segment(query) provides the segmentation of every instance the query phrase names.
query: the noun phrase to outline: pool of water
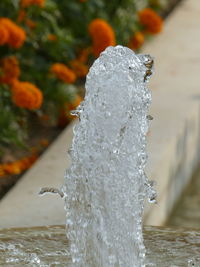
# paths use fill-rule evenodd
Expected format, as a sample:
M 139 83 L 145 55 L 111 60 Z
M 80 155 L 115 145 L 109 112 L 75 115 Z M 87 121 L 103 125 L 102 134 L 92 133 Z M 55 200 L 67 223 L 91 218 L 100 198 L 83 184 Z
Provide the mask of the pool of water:
M 6 229 L 0 230 L 0 266 L 4 267 L 9 266 L 29 266 L 52 267 L 57 266 L 61 267 L 68 266 L 72 266 L 70 255 L 68 251 L 68 243 L 66 237 L 65 226 L 51 226 L 49 227 L 42 227 L 11 229 Z M 200 233 L 194 230 L 190 230 L 152 227 L 144 227 L 144 233 L 145 245 L 147 249 L 147 258 L 146 256 L 147 267 L 153 266 L 160 267 L 185 267 L 191 266 L 200 267 Z

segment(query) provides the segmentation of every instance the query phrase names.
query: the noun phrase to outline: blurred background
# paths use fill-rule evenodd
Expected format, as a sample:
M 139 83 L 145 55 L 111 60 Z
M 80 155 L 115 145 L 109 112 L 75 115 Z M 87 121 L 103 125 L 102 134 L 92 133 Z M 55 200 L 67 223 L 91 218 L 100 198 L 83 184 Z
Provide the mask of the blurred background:
M 27 193 L 27 202 L 33 192 L 23 184 L 23 177 L 27 175 L 31 178 L 31 172 L 26 172 L 33 166 L 39 170 L 41 181 L 43 165 L 38 164 L 45 150 L 50 151 L 52 142 L 56 143 L 60 136 L 70 128 L 74 119 L 70 112 L 78 107 L 84 96 L 84 83 L 89 68 L 95 60 L 106 47 L 120 44 L 128 47 L 138 53 L 145 52 L 155 55 L 158 72 L 151 86 L 153 96 L 155 103 L 152 109 L 152 114 L 157 120 L 148 134 L 150 145 L 150 162 L 147 168 L 154 181 L 155 177 L 158 189 L 158 203 L 153 209 L 148 206 L 145 215 L 145 222 L 149 224 L 200 228 L 200 218 L 199 171 L 194 175 L 200 159 L 198 151 L 200 145 L 199 130 L 199 119 L 194 110 L 191 121 L 187 118 L 186 106 L 179 105 L 179 101 L 183 98 L 182 104 L 191 97 L 188 93 L 190 89 L 179 91 L 185 81 L 180 82 L 181 76 L 185 78 L 185 72 L 177 73 L 177 66 L 175 62 L 181 62 L 186 66 L 189 61 L 197 73 L 199 59 L 195 59 L 194 53 L 199 50 L 199 43 L 191 38 L 198 35 L 197 29 L 200 25 L 197 19 L 197 12 L 200 8 L 197 0 L 118 0 L 114 1 L 98 0 L 3 0 L 0 4 L 0 175 L 0 209 L 1 218 L 8 216 L 2 227 L 15 225 L 6 222 L 11 221 L 9 204 L 17 203 L 16 199 L 20 199 L 20 190 Z M 198 107 L 198 92 L 195 81 L 192 93 Z M 168 79 L 175 79 L 177 90 L 172 90 Z M 13 197 L 12 191 L 20 179 L 21 186 Z M 46 215 L 50 224 L 63 222 L 52 220 Z M 23 215 L 18 222 L 17 226 L 23 226 Z M 190 55 L 186 60 L 182 61 L 184 52 Z M 182 37 L 190 41 L 190 50 Z M 166 166 L 159 163 L 162 154 Z M 53 160 L 55 172 L 60 169 Z M 186 148 L 190 139 L 194 140 L 190 147 Z M 188 78 L 193 69 L 189 68 L 187 73 Z M 174 124 L 170 123 L 170 117 L 174 117 Z M 193 159 L 187 160 L 183 159 L 183 155 Z M 167 158 L 165 151 L 171 151 Z M 164 117 L 166 131 L 162 123 Z M 175 117 L 179 113 L 185 116 Z M 46 222 L 41 220 L 36 225 Z M 194 120 L 193 125 L 187 125 Z M 191 131 L 192 135 L 184 132 Z M 64 154 L 67 149 L 63 146 Z M 158 165 L 162 170 L 157 171 Z M 171 140 L 175 140 L 171 146 Z M 175 55 L 177 50 L 180 54 Z

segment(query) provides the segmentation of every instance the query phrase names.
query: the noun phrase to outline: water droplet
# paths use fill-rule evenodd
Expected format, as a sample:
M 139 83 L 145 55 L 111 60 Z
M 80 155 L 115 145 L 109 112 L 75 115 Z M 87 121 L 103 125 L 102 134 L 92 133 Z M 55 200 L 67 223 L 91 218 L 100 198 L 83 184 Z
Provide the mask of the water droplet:
M 156 204 L 157 203 L 156 196 L 156 195 L 151 198 L 148 198 L 148 202 L 152 204 Z
M 72 224 L 73 226 L 73 221 L 71 219 L 67 219 L 66 222 L 66 224 L 71 226 Z
M 153 120 L 153 116 L 149 115 L 147 115 L 147 119 L 149 120 Z
M 119 149 L 114 149 L 113 152 L 113 154 L 119 154 Z

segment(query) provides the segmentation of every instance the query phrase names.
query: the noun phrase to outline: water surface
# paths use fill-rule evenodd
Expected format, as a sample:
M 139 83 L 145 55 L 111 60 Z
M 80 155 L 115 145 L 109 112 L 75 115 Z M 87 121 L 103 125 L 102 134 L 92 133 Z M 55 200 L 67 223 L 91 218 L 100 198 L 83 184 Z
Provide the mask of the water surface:
M 28 266 L 32 267 L 36 266 L 45 267 L 52 267 L 56 266 L 63 267 L 73 266 L 71 260 L 68 250 L 68 243 L 66 237 L 66 231 L 64 226 L 51 226 L 47 227 L 39 227 L 15 229 L 8 229 L 0 230 L 0 266 L 5 267 L 20 266 Z M 145 245 L 147 249 L 147 259 L 146 257 L 147 267 L 153 266 L 160 267 L 184 267 L 193 266 L 200 267 L 200 232 L 193 230 L 176 229 L 152 227 L 144 227 L 144 233 Z M 191 261 L 188 266 L 189 259 Z

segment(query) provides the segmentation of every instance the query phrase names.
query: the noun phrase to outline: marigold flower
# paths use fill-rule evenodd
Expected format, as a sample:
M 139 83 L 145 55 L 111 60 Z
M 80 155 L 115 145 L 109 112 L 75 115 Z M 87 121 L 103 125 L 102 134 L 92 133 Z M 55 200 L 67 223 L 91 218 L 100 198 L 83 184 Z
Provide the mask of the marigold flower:
M 74 72 L 68 68 L 65 64 L 60 63 L 56 63 L 51 66 L 50 71 L 59 79 L 67 83 L 72 83 L 76 80 L 76 76 Z
M 0 45 L 3 45 L 7 43 L 9 35 L 7 30 L 5 26 L 0 24 Z
M 58 127 L 63 128 L 67 125 L 68 121 L 69 123 L 70 121 L 67 116 L 67 113 L 66 108 L 62 108 L 59 113 L 58 119 L 57 123 Z
M 11 164 L 12 166 L 12 174 L 16 175 L 19 174 L 20 174 L 21 170 L 20 171 L 20 166 L 18 162 L 15 162 Z
M 24 20 L 26 16 L 26 11 L 23 9 L 19 10 L 17 21 L 20 23 L 20 22 L 24 21 Z
M 0 164 L 0 176 L 11 175 L 15 175 L 19 174 L 23 171 L 30 168 L 32 165 L 36 160 L 38 156 L 37 153 L 33 153 L 29 156 L 13 162 Z
M 81 51 L 79 54 L 78 58 L 77 58 L 80 62 L 85 63 L 87 62 L 89 54 L 91 53 L 91 47 L 88 47 L 82 50 Z
M 36 22 L 32 21 L 34 20 L 26 19 L 26 24 L 30 29 L 34 29 L 36 26 Z
M 49 141 L 48 140 L 44 138 L 45 139 L 41 139 L 40 142 L 40 143 L 43 147 L 47 147 L 49 145 Z
M 48 34 L 47 39 L 50 41 L 56 41 L 57 40 L 57 36 L 53 34 Z
M 21 162 L 23 166 L 24 170 L 30 168 L 35 161 L 37 160 L 38 156 L 37 152 L 33 152 L 29 157 L 24 157 L 26 158 L 21 159 Z
M 19 63 L 16 57 L 14 56 L 10 56 L 12 57 L 7 57 L 2 60 L 0 66 L 0 68 L 2 75 L 0 75 L 0 83 L 3 83 L 12 84 L 13 81 L 19 78 L 20 72 Z
M 38 156 L 36 152 L 33 153 L 29 156 L 23 158 L 18 161 L 18 164 L 20 167 L 21 172 L 30 168 L 35 161 L 37 160 Z
M 161 32 L 163 26 L 163 22 L 161 17 L 153 10 L 150 8 L 146 8 L 142 10 L 138 13 L 140 23 L 145 26 L 146 31 L 149 33 L 156 34 L 160 32 Z
M 107 22 L 102 19 L 99 19 L 97 18 L 90 23 L 89 26 L 88 31 L 89 29 L 89 34 L 91 35 L 93 44 L 92 51 L 93 49 L 93 53 L 97 58 L 101 52 L 107 47 L 110 46 L 114 46 L 116 43 L 115 38 L 115 34 L 112 28 Z
M 81 78 L 86 76 L 88 72 L 88 68 L 89 70 L 88 66 L 84 64 L 80 61 L 75 59 L 75 60 L 70 61 L 69 63 L 72 69 L 76 75 L 76 76 Z
M 10 163 L 4 164 L 3 168 L 6 175 L 7 174 L 13 174 L 15 175 L 20 173 L 20 171 L 21 173 L 20 168 L 17 162 L 13 162 L 15 163 Z
M 26 8 L 32 5 L 36 5 L 40 7 L 44 7 L 45 1 L 46 0 L 21 0 L 20 5 L 22 6 L 20 7 Z
M 15 81 L 12 85 L 12 101 L 19 107 L 26 108 L 31 110 L 40 108 L 43 98 L 42 92 L 34 85 L 32 83 L 26 82 Z
M 5 171 L 4 170 L 3 165 L 0 165 L 0 177 L 5 175 Z
M 28 157 L 26 157 L 22 158 L 19 162 L 19 163 L 21 171 L 23 171 L 27 169 L 31 166 L 30 161 Z
M 134 50 L 135 50 L 141 47 L 144 42 L 144 37 L 143 33 L 139 32 L 136 32 L 131 38 L 129 42 L 128 47 Z
M 8 43 L 11 47 L 16 48 L 20 48 L 23 44 L 26 38 L 26 34 L 24 30 L 9 19 L 7 18 L 0 18 L 0 25 L 3 25 L 6 29 L 8 33 L 8 39 L 6 43 Z

